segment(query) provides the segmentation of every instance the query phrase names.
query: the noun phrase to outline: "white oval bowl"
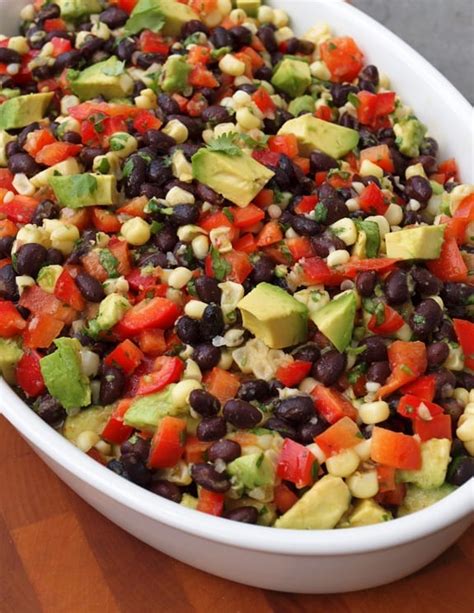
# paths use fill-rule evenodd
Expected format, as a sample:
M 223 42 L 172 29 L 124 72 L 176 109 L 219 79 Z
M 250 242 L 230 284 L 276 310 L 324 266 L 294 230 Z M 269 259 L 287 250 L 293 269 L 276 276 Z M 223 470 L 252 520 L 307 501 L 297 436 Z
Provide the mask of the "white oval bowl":
M 84 454 L 46 424 L 0 379 L 0 396 L 3 414 L 54 472 L 81 497 L 116 524 L 151 546 L 200 569 L 231 580 L 266 589 L 304 593 L 329 593 L 359 590 L 391 582 L 414 572 L 430 562 L 456 541 L 471 523 L 474 506 L 474 489 L 472 480 L 441 501 L 422 511 L 387 523 L 345 530 L 302 531 L 277 529 L 234 523 L 188 509 L 159 497 L 119 477 Z M 352 35 L 371 61 L 390 76 L 394 88 L 428 126 L 431 133 L 439 142 L 442 157 L 456 157 L 464 181 L 473 181 L 473 139 L 472 108 L 459 92 L 428 62 L 388 30 L 355 8 L 336 0 L 276 0 L 268 3 L 290 12 L 295 31 L 300 34 L 318 21 L 327 21 L 336 33 Z M 19 8 L 28 2 L 0 1 L 2 16 L 2 33 L 15 32 Z

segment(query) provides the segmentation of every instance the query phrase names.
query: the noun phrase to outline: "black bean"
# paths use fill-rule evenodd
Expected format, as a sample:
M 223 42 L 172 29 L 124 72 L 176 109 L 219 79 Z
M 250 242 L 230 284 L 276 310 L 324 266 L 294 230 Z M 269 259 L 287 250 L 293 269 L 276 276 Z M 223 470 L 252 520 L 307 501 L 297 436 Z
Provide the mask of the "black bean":
M 125 384 L 125 377 L 123 371 L 119 368 L 112 366 L 103 367 L 103 370 L 100 382 L 100 391 L 99 396 L 101 405 L 110 405 L 121 397 Z
M 29 178 L 33 176 L 39 172 L 41 168 L 36 162 L 33 157 L 26 153 L 17 153 L 9 158 L 8 163 L 8 168 L 13 174 L 22 173 L 26 175 Z
M 162 186 L 170 180 L 172 179 L 173 175 L 171 167 L 167 165 L 164 159 L 158 158 L 159 159 L 152 160 L 148 168 L 147 176 L 150 182 L 154 183 L 158 186 Z
M 369 297 L 373 294 L 377 281 L 377 275 L 375 271 L 362 271 L 357 274 L 355 282 L 356 288 L 359 293 L 364 297 Z
M 136 49 L 136 42 L 128 38 L 127 38 L 120 41 L 117 47 L 116 54 L 119 59 L 123 61 L 129 62 L 131 59 L 133 54 Z
M 350 114 L 348 113 L 344 113 L 340 116 L 339 121 L 339 125 L 353 129 L 358 129 L 359 127 L 359 123 L 357 119 Z
M 213 126 L 223 123 L 226 123 L 230 121 L 230 117 L 229 113 L 225 107 L 218 105 L 213 105 L 206 108 L 202 113 L 202 117 L 203 121 L 208 122 Z
M 420 224 L 423 220 L 421 214 L 415 211 L 407 210 L 405 208 L 404 213 L 403 224 L 401 225 L 407 226 L 411 225 Z
M 76 277 L 75 281 L 83 297 L 88 301 L 95 303 L 99 303 L 104 299 L 105 293 L 102 284 L 98 280 L 87 273 L 83 272 L 79 272 Z
M 271 417 L 265 424 L 265 428 L 277 432 L 284 438 L 289 438 L 292 440 L 298 440 L 298 433 L 295 427 L 287 422 L 283 420 L 276 417 Z
M 268 282 L 272 279 L 275 267 L 274 261 L 269 257 L 263 254 L 259 259 L 255 261 L 254 265 L 254 269 L 252 275 L 252 279 L 255 284 L 263 282 Z
M 47 251 L 45 247 L 36 243 L 26 243 L 17 251 L 15 266 L 16 270 L 19 275 L 27 275 L 35 278 L 41 268 L 45 263 L 47 256 Z
M 165 56 L 161 54 L 149 52 L 149 53 L 136 52 L 133 57 L 135 62 L 138 67 L 146 70 L 147 69 L 154 64 L 158 64 L 158 63 L 162 64 L 165 60 Z
M 142 459 L 133 453 L 121 455 L 120 459 L 131 481 L 143 487 L 147 487 L 150 484 L 152 476 L 151 472 L 147 467 Z
M 189 204 L 179 204 L 173 207 L 173 211 L 169 219 L 170 223 L 179 226 L 190 224 L 194 224 L 198 221 L 199 217 L 199 207 Z
M 376 185 L 380 188 L 381 186 L 379 178 L 376 177 L 372 175 L 368 175 L 366 176 L 360 177 L 360 182 L 367 186 L 368 185 L 372 183 Z
M 159 186 L 152 183 L 143 183 L 140 187 L 140 196 L 145 196 L 149 200 L 156 198 L 160 198 L 164 197 L 164 193 L 163 189 Z
M 443 311 L 435 300 L 431 299 L 426 299 L 419 304 L 410 318 L 410 326 L 417 337 L 424 339 L 434 330 L 440 325 L 443 315 Z
M 405 186 L 405 193 L 408 198 L 412 198 L 418 201 L 423 204 L 427 203 L 432 195 L 432 188 L 428 180 L 421 176 L 413 176 L 408 179 Z
M 274 414 L 277 417 L 293 424 L 301 424 L 309 420 L 315 413 L 315 408 L 313 400 L 308 396 L 294 396 L 281 401 L 275 409 Z
M 379 73 L 377 67 L 373 65 L 368 65 L 360 72 L 359 77 L 371 82 L 377 86 L 379 82 Z
M 369 148 L 375 146 L 379 144 L 377 137 L 370 129 L 364 126 L 359 129 L 360 140 L 358 145 L 360 149 L 364 149 Z
M 182 495 L 180 488 L 176 484 L 169 481 L 160 479 L 152 482 L 149 487 L 149 490 L 158 495 L 162 497 L 177 503 L 181 503 Z
M 216 416 L 219 412 L 221 407 L 220 402 L 217 398 L 205 390 L 201 389 L 197 389 L 192 391 L 189 397 L 189 401 L 190 405 L 195 412 L 204 417 L 211 417 Z
M 116 474 L 128 480 L 129 480 L 129 476 L 123 464 L 120 460 L 112 459 L 107 464 L 107 468 Z
M 255 400 L 260 401 L 267 399 L 270 395 L 270 391 L 269 387 L 268 382 L 262 379 L 251 379 L 253 380 L 246 381 L 242 383 L 238 391 L 238 398 L 239 398 L 248 402 Z
M 462 387 L 466 389 L 470 390 L 474 389 L 474 375 L 470 373 L 466 372 L 459 372 L 459 371 L 455 373 L 456 379 L 456 387 Z
M 200 329 L 201 337 L 205 340 L 211 340 L 215 337 L 223 334 L 225 327 L 224 319 L 221 308 L 215 304 L 211 304 L 206 307 L 200 322 Z
M 175 229 L 169 226 L 165 226 L 155 235 L 154 240 L 155 244 L 163 253 L 172 252 L 178 241 L 178 238 Z
M 143 461 L 146 461 L 148 458 L 150 450 L 150 441 L 145 439 L 140 436 L 135 435 L 130 439 L 129 439 L 123 443 L 120 448 L 121 454 L 133 454 L 139 458 Z
M 48 394 L 46 394 L 38 399 L 38 400 L 35 404 L 34 409 L 41 419 L 42 419 L 51 426 L 57 428 L 63 423 L 66 418 L 66 413 L 60 402 Z
M 188 130 L 189 135 L 189 139 L 193 141 L 201 139 L 201 135 L 204 128 L 204 122 L 199 118 L 193 118 L 186 115 L 175 114 L 169 116 L 169 119 L 176 119 L 185 125 Z
M 102 12 L 99 16 L 99 20 L 107 25 L 111 29 L 113 30 L 122 26 L 124 26 L 129 17 L 128 13 L 121 9 L 115 6 L 111 6 Z
M 322 228 L 320 224 L 314 220 L 309 218 L 304 215 L 295 215 L 292 220 L 291 225 L 294 231 L 303 236 L 314 236 L 321 233 Z
M 360 78 L 359 77 L 358 86 L 361 91 L 367 91 L 373 93 L 377 92 L 376 91 L 376 86 L 370 81 L 366 79 Z
M 53 74 L 54 70 L 53 67 L 46 64 L 34 67 L 32 70 L 32 75 L 34 79 L 38 80 L 42 80 L 50 78 Z
M 320 355 L 320 351 L 317 345 L 313 343 L 309 343 L 298 348 L 293 354 L 294 359 L 297 360 L 305 361 L 314 363 L 319 359 Z
M 203 343 L 196 346 L 193 353 L 193 358 L 197 363 L 201 370 L 209 370 L 218 364 L 221 357 L 221 352 L 220 348 L 216 347 L 209 343 Z
M 438 151 L 438 144 L 436 140 L 430 137 L 426 137 L 423 141 L 420 147 L 420 153 L 423 155 L 427 155 L 436 158 Z
M 159 107 L 163 110 L 164 113 L 168 115 L 179 114 L 180 110 L 178 103 L 169 95 L 165 93 L 160 93 L 157 98 Z
M 14 155 L 15 155 L 22 152 L 23 151 L 21 147 L 19 145 L 17 141 L 10 141 L 12 142 L 8 142 L 5 148 L 6 156 L 8 159 Z
M 377 137 L 380 143 L 383 144 L 389 144 L 393 146 L 396 140 L 396 136 L 392 128 L 381 128 L 377 133 Z
M 80 53 L 83 58 L 88 61 L 91 60 L 92 56 L 104 46 L 105 41 L 97 36 L 90 35 L 82 45 L 80 49 Z M 123 57 L 119 59 L 124 59 Z
M 57 56 L 53 67 L 55 72 L 60 72 L 66 69 L 77 67 L 83 60 L 83 55 L 81 51 L 72 49 L 71 51 L 64 52 Z
M 240 399 L 232 399 L 225 402 L 223 413 L 228 422 L 237 428 L 247 429 L 256 427 L 260 422 L 262 418 L 262 413 L 250 403 Z
M 437 162 L 435 157 L 427 155 L 421 155 L 411 161 L 413 165 L 418 163 L 422 164 L 424 170 L 427 175 L 433 174 L 436 170 L 437 166 Z
M 58 218 L 60 210 L 57 204 L 50 200 L 44 200 L 39 203 L 31 220 L 31 223 L 37 225 L 42 225 L 43 219 L 49 219 Z
M 388 361 L 383 361 L 379 362 L 373 362 L 370 366 L 367 373 L 367 380 L 373 382 L 384 384 L 391 372 L 390 366 Z
M 334 158 L 322 152 L 322 151 L 315 150 L 310 154 L 311 172 L 314 173 L 321 171 L 327 171 L 331 169 L 340 167 L 338 161 Z
M 235 441 L 226 439 L 222 439 L 213 443 L 207 451 L 207 456 L 210 462 L 214 462 L 219 459 L 220 459 L 227 463 L 231 462 L 241 455 L 241 445 Z
M 239 51 L 242 47 L 250 45 L 252 41 L 252 34 L 249 29 L 244 26 L 235 26 L 227 30 L 231 37 L 232 41 L 232 47 L 234 51 Z
M 258 88 L 256 85 L 252 84 L 245 83 L 243 84 L 238 86 L 237 91 L 243 91 L 248 94 L 251 95 L 256 92 Z
M 184 24 L 181 31 L 181 38 L 186 38 L 198 32 L 202 32 L 207 35 L 211 34 L 210 33 L 209 28 L 203 23 L 199 20 L 193 19 Z
M 274 30 L 271 26 L 265 25 L 259 28 L 257 34 L 267 51 L 271 54 L 278 52 L 278 44 L 276 40 Z
M 349 210 L 346 205 L 344 200 L 338 193 L 337 196 L 327 200 L 325 200 L 321 203 L 324 207 L 325 211 L 323 219 L 324 224 L 331 225 L 337 221 L 344 218 L 349 216 Z
M 197 484 L 207 490 L 218 493 L 226 493 L 230 488 L 230 481 L 226 478 L 224 474 L 219 473 L 211 464 L 201 463 L 192 465 L 191 472 L 192 477 Z
M 50 19 L 55 19 L 60 17 L 60 7 L 54 3 L 50 3 L 52 4 L 47 4 L 42 7 L 39 12 L 37 16 L 37 21 L 42 21 Z
M 449 347 L 447 343 L 443 342 L 437 342 L 433 343 L 427 347 L 427 358 L 429 367 L 432 368 L 439 366 L 448 358 L 449 354 Z
M 93 164 L 94 158 L 100 155 L 104 155 L 106 152 L 106 150 L 99 147 L 84 147 L 81 151 L 79 155 L 79 159 L 82 164 L 87 168 L 85 169 L 90 169 Z
M 167 258 L 165 254 L 158 251 L 151 251 L 153 252 L 148 252 L 142 255 L 136 264 L 140 267 L 150 266 L 165 268 L 168 266 L 168 262 Z
M 242 523 L 251 524 L 256 524 L 258 520 L 259 514 L 258 509 L 253 506 L 244 506 L 228 511 L 223 515 L 226 519 Z
M 73 144 L 79 144 L 82 142 L 80 134 L 76 132 L 70 131 L 63 133 L 62 141 Z
M 129 158 L 132 162 L 132 169 L 126 178 L 124 183 L 125 193 L 128 198 L 137 197 L 140 193 L 140 186 L 146 181 L 147 167 L 146 161 L 140 155 L 135 155 Z
M 405 303 L 410 297 L 407 279 L 407 275 L 404 271 L 397 269 L 389 273 L 389 274 L 385 281 L 384 288 L 385 294 L 387 301 L 390 305 L 399 305 Z
M 474 457 L 465 455 L 457 457 L 453 460 L 448 470 L 447 481 L 456 486 L 460 486 L 464 484 L 474 477 Z
M 11 249 L 15 240 L 13 236 L 5 236 L 0 238 L 0 258 L 9 258 L 11 254 Z
M 186 315 L 185 315 L 179 319 L 176 325 L 176 332 L 178 336 L 184 343 L 192 345 L 199 343 L 201 339 L 201 335 L 200 330 L 199 321 L 193 319 Z
M 426 269 L 421 267 L 417 267 L 411 270 L 411 275 L 415 283 L 415 288 L 418 293 L 423 296 L 437 295 L 440 292 L 442 285 L 441 281 L 429 271 Z
M 272 77 L 273 73 L 272 69 L 265 65 L 255 71 L 254 75 L 256 79 L 267 81 L 270 81 Z
M 178 265 L 192 269 L 197 267 L 196 261 L 192 252 L 185 243 L 178 241 L 173 251 L 173 255 Z
M 298 437 L 302 444 L 307 445 L 312 444 L 316 436 L 317 436 L 327 429 L 329 425 L 322 417 L 314 415 L 308 422 L 301 425 L 298 430 Z
M 203 301 L 207 303 L 213 303 L 220 304 L 221 299 L 222 291 L 218 286 L 218 281 L 212 277 L 204 276 L 200 276 L 195 281 L 195 287 L 199 298 Z
M 454 389 L 456 385 L 456 378 L 454 373 L 445 368 L 441 368 L 433 373 L 435 380 L 436 387 L 435 388 L 435 401 L 439 401 L 451 396 Z
M 2 47 L 0 50 L 0 63 L 7 64 L 21 64 L 21 55 L 16 51 L 12 49 L 8 49 L 7 47 Z
M 18 298 L 18 289 L 16 283 L 16 276 L 15 272 L 13 268 L 10 264 L 8 264 L 0 268 L 0 298 L 7 300 L 13 301 Z
M 214 205 L 218 205 L 222 204 L 223 200 L 222 196 L 221 196 L 211 188 L 201 183 L 197 183 L 196 188 L 196 196 L 199 200 L 206 201 Z
M 227 431 L 226 421 L 223 417 L 217 416 L 215 417 L 210 417 L 202 419 L 198 425 L 196 431 L 197 438 L 201 441 L 209 442 L 218 440 L 225 436 Z
M 440 404 L 443 408 L 446 414 L 450 415 L 453 424 L 457 424 L 460 417 L 464 411 L 464 406 L 459 403 L 458 401 L 453 398 L 448 398 L 440 402 Z
M 463 283 L 457 283 L 449 282 L 445 284 L 441 295 L 445 303 L 449 305 L 465 305 L 471 302 L 474 298 L 474 287 Z
M 209 39 L 213 46 L 217 49 L 225 47 L 232 47 L 233 41 L 232 37 L 229 32 L 229 31 L 222 27 L 218 26 L 213 31 Z
M 376 362 L 382 362 L 387 360 L 387 349 L 383 339 L 377 336 L 370 336 L 360 342 L 361 345 L 365 345 L 366 347 L 365 351 L 361 354 L 361 358 L 365 363 L 370 364 Z
M 311 237 L 311 243 L 316 255 L 323 258 L 327 257 L 332 250 L 337 249 L 345 249 L 346 245 L 343 241 L 328 231 L 320 235 Z

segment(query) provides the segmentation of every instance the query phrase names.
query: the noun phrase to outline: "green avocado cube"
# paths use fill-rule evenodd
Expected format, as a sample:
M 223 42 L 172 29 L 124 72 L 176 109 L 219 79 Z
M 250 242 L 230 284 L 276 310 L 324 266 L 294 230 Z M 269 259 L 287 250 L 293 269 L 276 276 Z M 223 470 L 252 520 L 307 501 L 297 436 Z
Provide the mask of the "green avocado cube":
M 358 501 L 347 519 L 348 525 L 347 527 L 354 527 L 370 525 L 387 521 L 393 518 L 392 514 L 373 500 L 372 498 Z
M 274 175 L 274 173 L 248 155 L 243 153 L 238 156 L 232 156 L 225 153 L 212 151 L 206 148 L 201 148 L 192 158 L 193 177 L 211 188 L 235 204 L 241 207 L 247 206 L 263 188 Z
M 278 132 L 279 135 L 293 134 L 296 136 L 301 154 L 308 156 L 315 150 L 319 150 L 336 159 L 338 159 L 344 156 L 357 146 L 359 139 L 359 133 L 355 130 L 319 119 L 309 114 L 306 114 L 286 122 Z
M 356 226 L 359 232 L 365 234 L 365 240 L 364 244 L 365 248 L 365 257 L 370 258 L 377 258 L 380 246 L 380 234 L 378 224 L 372 221 L 362 220 L 355 220 Z
M 430 260 L 439 258 L 444 240 L 445 225 L 430 225 L 407 228 L 395 232 L 391 232 L 385 235 L 386 251 L 388 258 L 392 258 L 404 260 L 420 259 L 423 260 Z
M 275 477 L 275 471 L 272 462 L 267 458 L 263 452 L 244 455 L 229 463 L 227 467 L 227 471 L 237 486 L 242 486 L 250 490 L 259 487 L 273 484 Z
M 420 146 L 422 143 L 427 130 L 425 126 L 417 119 L 413 117 L 403 118 L 399 123 L 394 124 L 393 130 L 396 136 L 396 142 L 401 152 L 405 155 L 412 158 L 420 155 Z
M 104 407 L 99 406 L 85 409 L 74 415 L 69 415 L 65 421 L 62 429 L 62 433 L 69 441 L 75 443 L 82 432 L 91 431 L 99 435 L 101 434 L 108 420 L 112 413 L 113 407 L 109 406 Z
M 333 344 L 339 352 L 343 352 L 351 342 L 357 306 L 356 295 L 353 290 L 349 290 L 335 298 L 324 307 L 312 313 L 311 318 L 318 328 Z
M 100 13 L 103 9 L 99 0 L 57 0 L 57 4 L 59 5 L 61 13 L 61 17 L 67 21 L 70 20 L 75 20 L 94 13 Z
M 421 443 L 421 448 L 422 464 L 420 469 L 416 470 L 402 470 L 398 471 L 398 477 L 400 481 L 414 484 L 420 488 L 426 490 L 435 489 L 439 487 L 444 483 L 450 458 L 451 441 L 447 439 L 431 439 Z
M 29 94 L 12 98 L 0 104 L 0 130 L 7 130 L 25 127 L 33 122 L 42 120 L 54 95 L 54 91 L 45 93 Z
M 13 385 L 15 382 L 15 369 L 16 365 L 22 356 L 24 351 L 16 340 L 8 338 L 0 338 L 0 373 L 6 382 Z
M 49 180 L 49 184 L 53 190 L 60 205 L 71 208 L 80 208 L 89 206 L 106 205 L 116 204 L 118 200 L 118 194 L 116 186 L 116 177 L 113 175 L 95 175 L 91 173 L 64 176 L 52 176 Z
M 125 25 L 125 30 L 127 34 L 135 34 L 144 29 L 160 32 L 164 35 L 176 37 L 180 34 L 183 26 L 189 21 L 199 19 L 199 16 L 188 6 L 176 0 L 139 0 Z
M 236 305 L 241 311 L 243 322 L 243 326 L 265 343 L 268 347 L 276 349 L 289 347 L 305 341 L 307 336 L 308 308 L 281 288 L 265 282 L 259 284 Z
M 274 72 L 271 82 L 274 87 L 284 92 L 294 98 L 303 95 L 311 83 L 311 72 L 308 62 L 287 57 L 283 59 Z
M 401 517 L 428 507 L 442 499 L 457 489 L 456 486 L 444 482 L 440 487 L 434 489 L 426 490 L 412 484 L 407 485 L 406 495 L 403 502 L 398 511 L 398 516 Z
M 182 92 L 188 85 L 188 77 L 192 69 L 191 65 L 187 63 L 185 57 L 177 55 L 172 55 L 167 60 L 163 67 L 163 71 L 160 82 L 163 91 L 170 93 Z
M 73 74 L 69 79 L 72 91 L 83 101 L 102 96 L 108 100 L 115 98 L 126 97 L 132 94 L 134 82 L 130 76 L 125 70 L 125 64 L 119 60 L 116 56 L 112 56 L 106 60 L 92 65 L 77 74 Z
M 245 11 L 248 16 L 253 17 L 257 17 L 258 11 L 261 5 L 261 0 L 237 0 L 236 3 L 237 8 Z
M 57 399 L 68 413 L 83 406 L 88 406 L 91 402 L 91 391 L 89 379 L 82 373 L 80 352 L 81 346 L 77 339 L 63 337 L 55 340 L 56 351 L 40 359 L 40 367 L 47 389 L 52 396 Z
M 303 113 L 314 113 L 315 109 L 315 101 L 313 97 L 309 95 L 305 95 L 296 98 L 289 103 L 288 110 L 289 112 L 296 117 Z
M 171 395 L 173 389 L 175 385 L 171 384 L 159 392 L 141 397 L 139 397 L 133 401 L 130 407 L 125 414 L 124 423 L 137 429 L 154 432 L 162 419 L 167 416 L 175 416 L 180 413 L 173 405 Z

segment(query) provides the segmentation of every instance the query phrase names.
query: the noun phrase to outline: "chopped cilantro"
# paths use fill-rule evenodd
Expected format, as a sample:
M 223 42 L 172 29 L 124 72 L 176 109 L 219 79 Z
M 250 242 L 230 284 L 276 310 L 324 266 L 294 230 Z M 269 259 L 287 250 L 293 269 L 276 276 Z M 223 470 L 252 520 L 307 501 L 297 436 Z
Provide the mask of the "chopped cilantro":
M 195 280 L 193 278 L 192 280 L 188 282 L 186 287 L 189 294 L 195 297 L 198 296 L 196 288 Z
M 163 13 L 153 0 L 139 0 L 132 12 L 129 18 L 125 24 L 125 31 L 128 35 L 137 33 L 144 29 L 150 30 L 154 32 L 160 32 L 166 22 L 166 19 Z
M 240 148 L 236 143 L 238 135 L 231 133 L 225 133 L 218 137 L 213 139 L 208 143 L 207 148 L 212 151 L 225 154 L 229 156 L 236 157 L 241 156 L 242 152 Z
M 128 178 L 133 170 L 134 166 L 134 163 L 133 158 L 129 158 L 125 163 L 122 169 L 122 172 L 123 178 Z
M 90 174 L 81 174 L 79 175 L 74 175 L 70 178 L 74 178 L 73 184 L 74 186 L 74 194 L 79 198 L 89 195 L 96 191 L 97 187 L 97 178 Z
M 212 247 L 210 253 L 211 254 L 212 268 L 215 276 L 218 281 L 223 281 L 227 275 L 231 272 L 231 266 L 220 254 L 214 247 Z
M 328 213 L 328 212 L 327 208 L 325 204 L 321 202 L 320 202 L 316 205 L 315 210 L 315 218 L 314 216 L 315 221 L 324 223 L 326 220 Z
M 423 325 L 426 323 L 426 319 L 423 315 L 417 314 L 416 313 L 413 317 L 413 322 L 418 325 Z
M 234 217 L 231 211 L 228 207 L 224 207 L 222 211 L 226 218 L 232 223 L 234 222 Z
M 266 148 L 268 141 L 270 137 L 266 135 L 262 135 L 258 141 L 247 134 L 241 134 L 239 138 L 246 146 L 252 149 L 262 149 Z
M 317 479 L 319 471 L 319 463 L 316 461 L 314 461 L 311 470 L 312 479 L 315 480 Z
M 109 275 L 109 278 L 118 278 L 120 275 L 118 271 L 118 261 L 116 257 L 112 254 L 110 250 L 106 249 L 102 249 L 99 253 L 99 259 L 100 263 Z
M 356 356 L 361 354 L 367 349 L 367 345 L 365 344 L 357 347 L 353 347 L 349 346 L 346 350 L 346 353 L 350 355 L 354 355 Z
M 152 234 L 156 234 L 161 231 L 165 224 L 163 222 L 159 222 L 155 220 L 153 220 L 150 226 L 150 230 Z
M 103 157 L 97 167 L 97 171 L 102 174 L 106 174 L 109 172 L 110 168 L 110 164 L 107 158 Z
M 211 58 L 214 60 L 218 60 L 222 58 L 224 56 L 232 51 L 233 50 L 229 47 L 222 47 L 218 49 L 213 49 L 211 52 Z
M 400 370 L 409 375 L 412 376 L 414 375 L 413 370 L 408 366 L 404 364 L 403 363 L 400 367 Z
M 361 376 L 362 375 L 367 371 L 367 365 L 365 364 L 360 364 L 356 366 L 349 372 L 347 376 L 348 380 L 351 385 L 355 384 Z
M 332 51 L 336 50 L 337 49 L 337 45 L 332 42 L 329 42 L 328 47 L 329 50 Z
M 352 92 L 351 91 L 348 95 L 348 102 L 350 102 L 355 108 L 359 108 L 360 104 L 360 100 L 356 94 Z

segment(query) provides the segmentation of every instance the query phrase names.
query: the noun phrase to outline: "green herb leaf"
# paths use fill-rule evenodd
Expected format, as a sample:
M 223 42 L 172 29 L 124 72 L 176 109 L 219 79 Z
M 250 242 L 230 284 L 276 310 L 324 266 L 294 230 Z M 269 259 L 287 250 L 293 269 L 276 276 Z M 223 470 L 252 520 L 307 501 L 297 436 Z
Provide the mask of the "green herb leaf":
M 224 56 L 229 53 L 233 50 L 229 47 L 222 47 L 218 49 L 213 49 L 211 52 L 211 58 L 214 60 L 218 60 L 222 58 Z
M 106 249 L 102 249 L 99 253 L 99 259 L 100 263 L 109 275 L 109 278 L 117 278 L 120 276 L 118 270 L 118 261 L 116 257 L 112 254 L 110 250 Z
M 223 281 L 227 275 L 231 272 L 231 266 L 219 253 L 213 246 L 210 252 L 212 264 L 212 268 L 216 279 L 219 281 Z
M 363 375 L 367 370 L 367 365 L 365 364 L 360 364 L 356 366 L 348 373 L 347 377 L 350 384 L 354 384 L 357 382 L 361 375 Z
M 267 145 L 268 141 L 270 137 L 264 134 L 259 140 L 253 139 L 250 135 L 246 134 L 241 134 L 240 139 L 248 148 L 255 149 L 265 149 Z
M 414 374 L 412 369 L 408 366 L 404 364 L 403 363 L 400 367 L 400 371 L 401 370 L 407 374 L 411 376 Z
M 224 207 L 222 211 L 226 218 L 232 223 L 233 223 L 234 219 L 234 217 L 232 213 L 228 207 Z
M 324 223 L 327 217 L 328 213 L 327 207 L 321 202 L 320 202 L 316 205 L 315 210 L 315 218 L 314 216 L 315 221 L 316 221 L 320 223 Z
M 236 143 L 238 138 L 238 135 L 234 133 L 226 133 L 211 140 L 207 146 L 208 149 L 212 151 L 225 154 L 234 157 L 242 156 L 242 152 L 240 148 Z
M 150 227 L 150 230 L 152 234 L 156 234 L 161 231 L 165 224 L 163 222 L 159 222 L 155 220 L 153 220 Z
M 359 108 L 360 104 L 361 104 L 360 100 L 357 95 L 353 92 L 350 92 L 348 95 L 348 102 L 350 102 L 355 108 Z

